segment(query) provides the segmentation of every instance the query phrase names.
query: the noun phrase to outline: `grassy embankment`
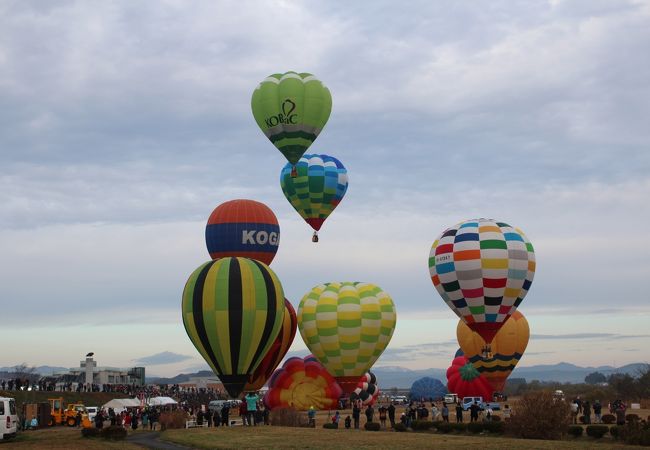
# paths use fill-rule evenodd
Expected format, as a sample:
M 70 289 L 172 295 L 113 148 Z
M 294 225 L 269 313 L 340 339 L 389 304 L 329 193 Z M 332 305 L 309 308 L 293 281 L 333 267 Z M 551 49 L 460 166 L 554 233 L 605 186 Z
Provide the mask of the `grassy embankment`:
M 243 427 L 177 430 L 170 430 L 163 432 L 162 439 L 191 447 L 205 449 L 229 449 L 244 448 L 277 449 L 286 448 L 348 450 L 352 448 L 377 450 L 401 448 L 432 448 L 441 449 L 464 448 L 497 449 L 564 449 L 625 448 L 608 439 L 599 442 L 587 437 L 572 441 L 551 441 L 515 439 L 502 437 L 482 436 L 447 435 L 426 432 L 418 433 L 414 432 L 398 433 L 390 431 L 373 432 L 341 429 L 337 430 L 259 426 L 253 428 Z

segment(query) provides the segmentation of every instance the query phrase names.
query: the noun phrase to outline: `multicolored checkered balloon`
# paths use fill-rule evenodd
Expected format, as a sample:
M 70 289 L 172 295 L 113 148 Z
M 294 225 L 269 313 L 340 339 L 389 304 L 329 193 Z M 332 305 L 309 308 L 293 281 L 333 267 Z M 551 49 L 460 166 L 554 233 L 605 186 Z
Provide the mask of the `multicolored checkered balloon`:
M 526 295 L 533 280 L 535 269 L 535 256 L 533 247 L 522 231 L 507 224 L 489 219 L 473 219 L 458 224 L 444 231 L 432 246 L 429 258 L 429 266 L 431 278 L 438 292 L 447 304 L 471 329 L 479 334 L 489 344 L 503 324 L 515 311 Z
M 282 191 L 287 199 L 304 220 L 316 231 L 320 230 L 324 222 L 343 199 L 348 187 L 348 179 L 347 170 L 337 158 L 331 156 L 318 154 L 305 154 L 298 162 L 295 167 L 298 175 L 292 176 L 292 164 L 285 165 L 281 172 L 280 179 Z
M 388 294 L 374 284 L 357 282 L 332 282 L 316 286 L 302 298 L 298 310 L 298 326 L 303 340 L 312 353 L 335 378 L 345 393 L 350 394 L 356 387 L 359 380 L 372 366 L 387 346 L 392 336 L 396 322 L 396 311 L 392 300 Z

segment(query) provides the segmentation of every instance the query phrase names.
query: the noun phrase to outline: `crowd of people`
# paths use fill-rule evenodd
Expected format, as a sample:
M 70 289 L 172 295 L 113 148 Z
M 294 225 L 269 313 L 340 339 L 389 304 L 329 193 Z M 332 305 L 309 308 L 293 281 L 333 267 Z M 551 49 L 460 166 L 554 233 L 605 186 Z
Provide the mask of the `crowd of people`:
M 592 424 L 592 413 L 593 413 L 594 421 L 593 423 L 598 424 L 602 423 L 602 412 L 603 406 L 599 400 L 595 400 L 593 404 L 586 400 L 582 401 L 579 395 L 570 404 L 572 418 L 573 424 L 578 424 L 580 416 L 580 421 L 585 424 Z M 626 417 L 627 406 L 622 400 L 618 399 L 608 405 L 608 409 L 610 413 L 616 416 L 616 423 L 619 425 L 624 425 L 626 421 L 625 417 Z

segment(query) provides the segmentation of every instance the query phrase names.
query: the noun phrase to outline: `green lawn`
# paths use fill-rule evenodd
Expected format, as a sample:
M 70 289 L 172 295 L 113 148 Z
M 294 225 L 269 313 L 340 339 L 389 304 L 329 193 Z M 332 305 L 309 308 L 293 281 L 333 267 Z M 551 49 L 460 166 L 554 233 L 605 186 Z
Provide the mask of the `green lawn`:
M 140 449 L 142 448 L 124 441 L 113 442 L 100 439 L 94 439 L 82 438 L 80 429 L 64 427 L 54 427 L 38 430 L 19 432 L 18 436 L 14 439 L 5 441 L 0 441 L 0 450 L 12 450 L 16 449 L 23 450 L 52 449 L 56 450 L 71 449 L 97 450 L 106 449 L 121 449 L 130 450 Z
M 375 450 L 403 448 L 433 448 L 440 449 L 463 448 L 498 449 L 566 449 L 621 448 L 626 446 L 616 444 L 610 439 L 603 439 L 602 443 L 589 438 L 583 438 L 573 441 L 554 441 L 526 440 L 488 436 L 473 436 L 407 432 L 399 433 L 389 431 L 372 432 L 341 429 L 337 430 L 261 426 L 252 428 L 242 427 L 178 430 L 168 430 L 163 433 L 162 439 L 196 448 L 215 449 L 247 448 L 272 449 L 286 448 L 347 450 L 354 449 L 370 449 Z

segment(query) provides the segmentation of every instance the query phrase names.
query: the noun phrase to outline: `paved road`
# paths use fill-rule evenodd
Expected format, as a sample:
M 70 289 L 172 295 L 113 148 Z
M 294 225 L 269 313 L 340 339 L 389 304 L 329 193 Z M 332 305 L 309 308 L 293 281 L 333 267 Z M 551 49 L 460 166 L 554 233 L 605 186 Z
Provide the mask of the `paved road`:
M 160 432 L 155 432 L 135 433 L 126 438 L 128 442 L 147 448 L 159 450 L 187 450 L 192 448 L 160 440 Z

